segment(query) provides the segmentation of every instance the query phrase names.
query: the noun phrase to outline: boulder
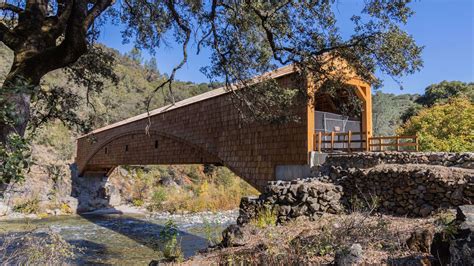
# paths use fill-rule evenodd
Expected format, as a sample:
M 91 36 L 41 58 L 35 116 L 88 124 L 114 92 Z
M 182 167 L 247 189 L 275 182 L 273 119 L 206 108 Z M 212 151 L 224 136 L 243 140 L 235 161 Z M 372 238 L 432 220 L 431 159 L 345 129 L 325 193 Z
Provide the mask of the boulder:
M 456 222 L 458 225 L 458 230 L 454 240 L 451 241 L 449 249 L 450 255 L 450 261 L 451 265 L 474 265 L 474 205 L 464 205 L 457 208 Z
M 422 230 L 418 230 L 411 233 L 411 235 L 407 240 L 406 242 L 409 249 L 418 252 L 429 253 L 431 249 L 431 244 L 432 244 L 435 232 L 434 228 L 430 228 Z
M 345 266 L 356 265 L 362 262 L 363 257 L 363 253 L 362 246 L 359 244 L 354 244 L 350 246 L 352 247 L 347 248 L 343 248 L 339 250 L 336 252 L 334 261 L 335 265 L 340 266 Z
M 4 216 L 10 213 L 11 210 L 9 206 L 8 206 L 4 203 L 0 201 L 0 217 L 3 216 Z
M 243 227 L 234 224 L 229 226 L 222 232 L 222 235 L 223 239 L 221 243 L 223 247 L 227 247 L 244 246 L 249 240 L 249 232 Z

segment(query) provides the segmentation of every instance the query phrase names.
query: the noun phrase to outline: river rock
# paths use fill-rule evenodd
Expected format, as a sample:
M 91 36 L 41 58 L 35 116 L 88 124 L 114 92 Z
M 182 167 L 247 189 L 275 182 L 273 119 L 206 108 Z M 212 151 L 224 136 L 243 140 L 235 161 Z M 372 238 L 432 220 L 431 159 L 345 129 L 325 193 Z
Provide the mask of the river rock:
M 9 206 L 8 206 L 4 203 L 1 201 L 0 202 L 0 217 L 3 216 L 7 215 L 9 214 L 11 210 Z
M 227 227 L 222 233 L 222 235 L 223 239 L 221 243 L 222 243 L 223 247 L 227 247 L 244 246 L 249 240 L 249 232 L 242 227 L 234 224 Z
M 362 261 L 363 257 L 363 253 L 362 246 L 359 244 L 354 244 L 350 246 L 352 247 L 347 248 L 343 248 L 339 250 L 336 252 L 334 261 L 335 265 L 340 266 L 347 266 L 356 265 Z

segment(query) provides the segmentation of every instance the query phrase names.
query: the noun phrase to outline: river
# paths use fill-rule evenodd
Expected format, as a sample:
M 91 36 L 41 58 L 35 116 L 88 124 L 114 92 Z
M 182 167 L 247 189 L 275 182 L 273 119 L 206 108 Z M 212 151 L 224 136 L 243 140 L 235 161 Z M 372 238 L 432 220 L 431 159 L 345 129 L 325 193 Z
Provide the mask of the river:
M 156 244 L 165 223 L 171 219 L 178 227 L 181 246 L 185 258 L 192 256 L 198 251 L 208 246 L 208 240 L 211 235 L 218 236 L 226 226 L 236 221 L 238 211 L 228 211 L 216 213 L 206 213 L 175 215 L 163 214 L 90 214 L 78 216 L 62 216 L 39 219 L 17 219 L 0 221 L 0 233 L 5 234 L 19 233 L 34 230 L 40 232 L 44 230 L 51 230 L 59 234 L 68 242 L 78 248 L 77 257 L 72 264 L 78 265 L 90 264 L 113 265 L 147 265 L 151 260 L 160 258 L 160 252 Z

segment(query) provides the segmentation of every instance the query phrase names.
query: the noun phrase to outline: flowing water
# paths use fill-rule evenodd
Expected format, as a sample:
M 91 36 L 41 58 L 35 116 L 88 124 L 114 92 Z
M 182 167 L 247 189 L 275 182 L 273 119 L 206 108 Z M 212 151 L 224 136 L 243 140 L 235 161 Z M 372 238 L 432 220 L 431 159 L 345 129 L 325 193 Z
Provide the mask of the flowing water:
M 61 235 L 64 239 L 79 249 L 74 264 L 81 265 L 87 264 L 138 265 L 147 265 L 151 260 L 160 258 L 159 237 L 166 222 L 172 219 L 179 229 L 179 239 L 183 253 L 186 258 L 193 255 L 199 250 L 207 247 L 209 238 L 220 234 L 224 228 L 235 221 L 238 213 L 234 212 L 208 213 L 181 215 L 169 215 L 165 214 L 155 215 L 135 215 L 110 214 L 54 217 L 34 220 L 21 219 L 0 221 L 0 233 L 7 234 L 29 231 L 33 229 L 36 231 L 51 230 Z

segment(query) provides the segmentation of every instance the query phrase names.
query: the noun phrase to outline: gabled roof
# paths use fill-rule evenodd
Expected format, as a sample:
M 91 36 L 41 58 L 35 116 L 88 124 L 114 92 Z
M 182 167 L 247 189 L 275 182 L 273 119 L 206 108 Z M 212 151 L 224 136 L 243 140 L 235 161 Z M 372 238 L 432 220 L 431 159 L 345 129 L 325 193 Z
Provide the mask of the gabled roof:
M 163 113 L 176 109 L 199 102 L 223 95 L 232 92 L 224 87 L 221 87 L 202 94 L 197 95 L 169 105 L 164 106 L 160 108 L 152 110 L 148 113 L 144 113 L 121 121 L 117 122 L 95 130 L 78 138 L 79 139 L 104 131 L 114 128 L 119 127 L 126 124 L 144 119 Z M 260 82 L 266 79 L 273 79 L 281 77 L 296 72 L 296 67 L 293 65 L 288 65 L 269 72 L 263 74 L 252 79 L 247 85 L 255 84 Z M 233 89 L 239 89 L 239 86 L 233 86 Z

